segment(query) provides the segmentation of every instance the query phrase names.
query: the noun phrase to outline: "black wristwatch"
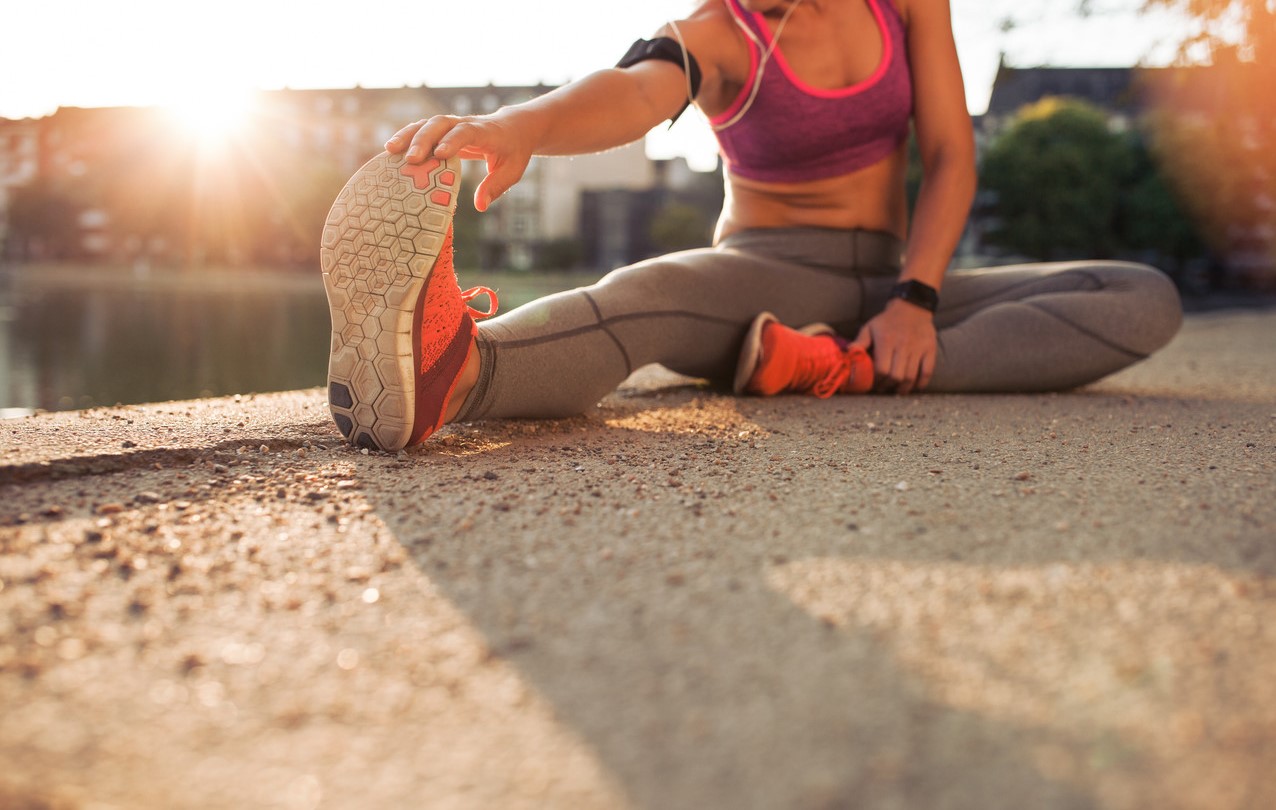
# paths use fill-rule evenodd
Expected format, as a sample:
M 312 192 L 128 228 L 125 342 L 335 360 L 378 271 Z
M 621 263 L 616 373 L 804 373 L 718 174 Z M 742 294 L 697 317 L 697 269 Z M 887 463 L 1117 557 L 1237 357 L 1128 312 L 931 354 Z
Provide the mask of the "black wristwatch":
M 899 298 L 933 313 L 937 310 L 939 299 L 937 290 L 929 285 L 915 280 L 908 280 L 897 284 L 891 289 L 890 298 Z

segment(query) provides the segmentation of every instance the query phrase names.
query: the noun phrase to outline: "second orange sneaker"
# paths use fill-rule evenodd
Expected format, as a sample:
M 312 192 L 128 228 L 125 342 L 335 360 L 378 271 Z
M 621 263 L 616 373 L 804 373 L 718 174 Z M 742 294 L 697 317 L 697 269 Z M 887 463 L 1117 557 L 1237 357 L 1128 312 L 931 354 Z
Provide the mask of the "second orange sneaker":
M 473 318 L 493 315 L 498 301 L 487 287 L 460 291 L 452 262 L 452 222 L 460 180 L 460 161 L 431 159 L 419 164 L 405 163 L 403 156 L 382 153 L 360 168 L 341 191 L 326 220 L 321 247 L 321 263 L 332 323 L 328 384 L 329 408 L 339 430 L 352 444 L 369 449 L 396 450 L 421 442 L 442 425 L 448 404 L 463 369 L 477 329 Z M 469 309 L 469 301 L 482 293 L 489 297 L 490 307 L 485 313 Z
M 825 399 L 839 393 L 864 393 L 871 389 L 873 382 L 873 363 L 867 352 L 839 337 L 825 324 L 813 324 L 798 330 L 785 326 L 771 313 L 763 312 L 752 323 L 741 352 L 733 387 L 735 392 L 768 395 L 788 392 L 811 394 Z

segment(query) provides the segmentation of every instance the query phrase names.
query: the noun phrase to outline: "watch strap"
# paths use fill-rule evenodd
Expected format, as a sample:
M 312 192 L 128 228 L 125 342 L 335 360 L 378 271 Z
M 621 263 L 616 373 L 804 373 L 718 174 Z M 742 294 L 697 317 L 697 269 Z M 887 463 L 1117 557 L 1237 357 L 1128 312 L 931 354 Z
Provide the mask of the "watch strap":
M 890 293 L 890 298 L 899 298 L 933 313 L 937 310 L 939 302 L 938 290 L 922 282 L 914 280 L 908 280 L 895 284 Z

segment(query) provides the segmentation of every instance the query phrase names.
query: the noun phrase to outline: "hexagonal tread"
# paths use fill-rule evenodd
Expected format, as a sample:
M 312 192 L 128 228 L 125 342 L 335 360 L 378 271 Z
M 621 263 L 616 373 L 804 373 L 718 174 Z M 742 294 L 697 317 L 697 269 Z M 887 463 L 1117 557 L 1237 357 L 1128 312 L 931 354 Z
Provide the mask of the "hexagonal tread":
M 401 157 L 382 154 L 372 159 L 343 187 L 326 219 L 321 238 L 321 265 L 333 326 L 329 372 L 329 404 L 340 433 L 357 446 L 398 449 L 410 438 L 414 416 L 415 373 L 412 340 L 412 319 L 425 282 L 445 241 L 459 176 L 459 161 L 432 161 L 408 167 Z

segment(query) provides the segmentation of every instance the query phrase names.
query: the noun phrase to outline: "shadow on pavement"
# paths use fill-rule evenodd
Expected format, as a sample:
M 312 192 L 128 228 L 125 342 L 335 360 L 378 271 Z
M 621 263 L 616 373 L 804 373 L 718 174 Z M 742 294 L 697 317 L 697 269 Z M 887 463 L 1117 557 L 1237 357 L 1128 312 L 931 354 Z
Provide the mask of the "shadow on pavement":
M 683 388 L 615 400 L 595 418 L 461 427 L 448 443 L 412 455 L 401 487 L 366 493 L 373 507 L 429 578 L 588 744 L 638 807 L 1091 807 L 1170 799 L 1219 760 L 1185 755 L 1193 740 L 1157 747 L 1159 714 L 1176 691 L 1158 667 L 1185 665 L 1178 651 L 1138 645 L 1140 635 L 1174 622 L 1174 605 L 1111 621 L 1121 629 L 1105 635 L 1088 627 L 1131 609 L 1119 589 L 1152 577 L 1200 575 L 1209 589 L 1238 577 L 1265 590 L 1276 567 L 1260 485 L 1230 491 L 1215 504 L 1230 515 L 1221 535 L 1202 531 L 1202 499 L 1219 497 L 1198 475 L 1214 457 L 1187 452 L 1166 416 L 1198 404 L 1114 396 L 867 398 L 840 405 L 837 421 L 810 400 L 739 401 Z M 1238 753 L 1241 795 L 1252 790 L 1262 745 Z M 1257 689 L 1251 679 L 1237 686 L 1241 703 Z M 430 470 L 429 481 L 413 481 L 414 469 Z M 1146 596 L 1146 583 L 1128 592 L 1135 601 Z M 440 474 L 438 461 L 464 457 Z

